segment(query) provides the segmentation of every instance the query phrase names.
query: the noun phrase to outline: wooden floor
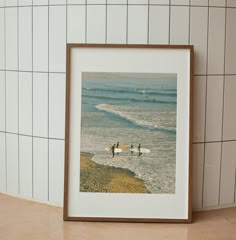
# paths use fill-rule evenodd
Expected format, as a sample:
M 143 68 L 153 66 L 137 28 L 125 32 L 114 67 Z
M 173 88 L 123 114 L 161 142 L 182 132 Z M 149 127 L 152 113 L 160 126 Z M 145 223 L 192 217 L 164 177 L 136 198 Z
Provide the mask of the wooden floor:
M 63 222 L 62 217 L 62 208 L 37 203 L 7 196 L 0 193 L 0 239 L 3 240 L 101 240 L 122 240 L 131 239 L 138 240 L 143 239 L 148 240 L 153 239 L 168 240 L 166 239 L 183 240 L 189 239 L 194 240 L 236 240 L 236 208 L 232 208 L 194 213 L 194 223 L 190 224 L 162 224 L 118 223 L 101 223 L 79 222 Z

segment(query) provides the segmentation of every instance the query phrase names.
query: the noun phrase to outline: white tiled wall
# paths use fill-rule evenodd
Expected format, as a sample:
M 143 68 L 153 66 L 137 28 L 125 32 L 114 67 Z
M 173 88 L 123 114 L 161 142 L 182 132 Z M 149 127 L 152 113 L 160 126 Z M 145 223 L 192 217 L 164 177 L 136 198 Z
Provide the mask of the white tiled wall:
M 48 62 L 49 54 L 48 50 L 49 40 L 48 36 L 49 30 L 48 22 L 49 8 L 45 6 L 41 6 L 39 7 L 34 7 L 33 10 L 33 61 L 33 71 L 48 71 Z
M 22 71 L 32 71 L 32 44 L 32 7 L 21 7 L 18 12 L 19 16 L 18 24 L 19 30 L 19 53 L 19 70 Z
M 149 43 L 152 44 L 168 44 L 169 40 L 169 7 L 167 6 L 150 6 L 149 13 Z
M 194 117 L 193 136 L 193 209 L 201 209 L 235 203 L 236 169 L 235 153 L 236 139 L 236 110 L 235 106 L 236 98 L 236 32 L 235 28 L 236 16 L 236 0 L 101 0 L 9 0 L 0 2 L 0 191 L 48 202 L 63 205 L 64 136 L 66 43 L 120 43 L 167 44 L 193 44 L 195 49 L 194 103 L 193 112 Z
M 33 165 L 32 146 L 32 137 L 24 136 L 19 136 L 19 193 L 20 195 L 25 197 L 30 198 L 32 197 L 33 181 L 33 173 L 32 169 Z
M 48 137 L 48 108 L 49 110 L 48 101 L 48 97 L 49 93 L 48 86 L 48 73 L 33 73 L 33 135 L 36 136 L 44 137 Z
M 32 93 L 33 86 L 32 77 L 32 72 L 19 72 L 19 97 L 18 101 L 19 105 L 19 133 L 21 134 L 28 135 L 32 135 L 32 128 L 33 124 L 32 113 L 33 102 Z

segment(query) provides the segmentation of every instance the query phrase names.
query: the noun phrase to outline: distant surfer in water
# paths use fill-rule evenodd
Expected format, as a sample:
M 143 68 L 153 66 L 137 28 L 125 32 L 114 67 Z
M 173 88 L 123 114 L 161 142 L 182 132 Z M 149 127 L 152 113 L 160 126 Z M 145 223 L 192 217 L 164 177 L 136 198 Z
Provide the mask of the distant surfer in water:
M 117 148 L 119 148 L 119 142 L 117 142 L 116 147 Z M 117 151 L 117 156 L 119 154 Z
M 137 156 L 141 156 L 142 155 L 141 150 L 141 144 L 138 145 L 138 149 L 139 155 Z
M 131 144 L 130 151 L 131 151 L 131 155 L 133 155 L 134 150 L 133 147 L 134 149 L 133 145 L 134 144 Z
M 111 147 L 112 152 L 112 156 L 114 159 L 115 153 L 115 144 Z

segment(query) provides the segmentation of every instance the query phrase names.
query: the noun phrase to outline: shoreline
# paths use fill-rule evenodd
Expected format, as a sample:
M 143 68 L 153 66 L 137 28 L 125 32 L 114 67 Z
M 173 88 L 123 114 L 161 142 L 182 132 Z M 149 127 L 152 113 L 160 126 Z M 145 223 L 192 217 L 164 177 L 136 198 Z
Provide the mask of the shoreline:
M 127 169 L 104 165 L 96 163 L 92 160 L 93 154 L 86 152 L 81 152 L 80 157 L 80 192 L 93 192 L 116 193 L 150 193 L 144 185 L 144 181 L 136 177 L 135 178 L 135 173 Z

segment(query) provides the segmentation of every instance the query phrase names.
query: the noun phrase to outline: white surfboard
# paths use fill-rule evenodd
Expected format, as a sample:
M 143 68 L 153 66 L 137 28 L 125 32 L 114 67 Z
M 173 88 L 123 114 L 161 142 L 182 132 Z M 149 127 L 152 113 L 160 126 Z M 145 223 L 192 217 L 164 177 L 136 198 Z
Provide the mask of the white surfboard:
M 121 145 L 117 148 L 123 150 L 128 150 L 129 146 L 128 148 L 128 145 Z M 111 147 L 106 147 L 105 149 L 106 151 L 110 151 L 111 149 Z
M 123 150 L 119 148 L 115 148 L 114 151 L 115 153 L 119 153 L 123 151 Z M 105 150 L 107 151 L 111 151 L 111 147 L 106 147 Z
M 123 150 L 119 148 L 115 148 L 114 151 L 115 153 L 119 153 L 123 151 Z
M 143 153 L 150 153 L 150 150 L 145 148 L 140 148 L 140 152 Z M 137 148 L 133 148 L 133 150 L 129 150 L 134 152 L 136 153 L 139 153 L 139 149 Z

